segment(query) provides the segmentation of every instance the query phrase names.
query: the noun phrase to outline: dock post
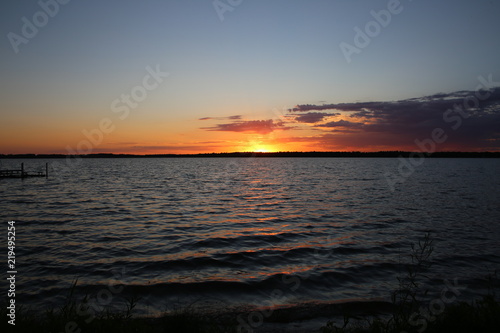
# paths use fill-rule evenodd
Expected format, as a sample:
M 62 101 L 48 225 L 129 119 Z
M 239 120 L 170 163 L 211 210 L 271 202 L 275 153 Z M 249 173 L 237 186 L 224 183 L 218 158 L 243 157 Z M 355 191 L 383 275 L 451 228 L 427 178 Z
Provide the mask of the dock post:
M 21 177 L 24 177 L 24 163 L 21 163 Z
M 47 179 L 48 177 L 48 163 L 46 163 L 46 175 L 45 175 Z

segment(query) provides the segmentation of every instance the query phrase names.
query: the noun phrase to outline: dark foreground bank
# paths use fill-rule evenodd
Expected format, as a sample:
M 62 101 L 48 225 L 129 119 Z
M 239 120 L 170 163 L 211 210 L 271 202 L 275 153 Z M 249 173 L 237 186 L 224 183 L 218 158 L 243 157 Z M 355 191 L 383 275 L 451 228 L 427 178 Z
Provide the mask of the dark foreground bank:
M 122 333 L 143 332 L 148 333 L 171 332 L 207 332 L 211 333 L 250 332 L 262 333 L 281 332 L 381 332 L 393 333 L 405 331 L 410 332 L 500 332 L 500 304 L 491 294 L 473 302 L 465 302 L 449 305 L 442 311 L 437 307 L 429 309 L 412 309 L 413 313 L 408 312 L 409 308 L 397 307 L 392 304 L 382 302 L 368 306 L 354 302 L 342 304 L 311 304 L 298 307 L 274 309 L 235 309 L 223 311 L 219 309 L 205 309 L 194 307 L 174 309 L 158 318 L 134 317 L 133 312 L 136 300 L 129 300 L 122 311 L 102 311 L 89 316 L 83 299 L 80 303 L 72 301 L 57 309 L 46 310 L 40 309 L 38 313 L 18 308 L 15 319 L 15 326 L 8 323 L 9 317 L 7 308 L 2 306 L 2 332 L 62 332 L 66 333 L 91 332 Z

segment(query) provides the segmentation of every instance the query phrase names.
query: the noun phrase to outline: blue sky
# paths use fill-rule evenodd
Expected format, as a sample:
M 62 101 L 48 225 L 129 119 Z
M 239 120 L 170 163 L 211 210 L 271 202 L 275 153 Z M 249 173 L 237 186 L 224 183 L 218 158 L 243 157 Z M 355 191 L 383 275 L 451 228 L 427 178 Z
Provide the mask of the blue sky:
M 22 35 L 23 16 L 33 23 L 33 16 L 42 9 L 37 1 L 4 1 L 1 5 L 0 29 L 3 36 L 0 42 L 2 88 L 0 93 L 1 131 L 0 152 L 61 152 L 68 145 L 75 145 L 82 139 L 81 130 L 95 127 L 99 120 L 110 115 L 110 102 L 142 81 L 148 66 L 158 66 L 170 76 L 125 120 L 94 151 L 128 151 L 119 143 L 133 142 L 136 146 L 178 147 L 189 146 L 193 151 L 220 150 L 217 146 L 203 148 L 202 142 L 233 140 L 236 148 L 242 142 L 273 140 L 278 138 L 244 135 L 243 139 L 214 136 L 214 131 L 204 131 L 198 119 L 202 117 L 224 117 L 239 115 L 248 120 L 265 120 L 273 117 L 272 109 L 282 109 L 300 104 L 350 103 L 366 101 L 389 101 L 462 90 L 473 90 L 478 84 L 478 76 L 491 74 L 499 82 L 500 28 L 500 1 L 451 1 L 400 0 L 400 13 L 391 15 L 391 21 L 348 63 L 339 45 L 343 42 L 354 45 L 355 27 L 364 30 L 367 23 L 374 20 L 370 11 L 386 10 L 393 1 L 259 0 L 234 1 L 220 0 L 233 9 L 224 13 L 222 22 L 212 1 L 193 0 L 163 1 L 83 1 L 73 0 L 59 7 L 58 12 L 25 44 L 19 44 L 17 54 L 7 34 Z M 47 144 L 40 144 L 39 138 L 47 137 Z

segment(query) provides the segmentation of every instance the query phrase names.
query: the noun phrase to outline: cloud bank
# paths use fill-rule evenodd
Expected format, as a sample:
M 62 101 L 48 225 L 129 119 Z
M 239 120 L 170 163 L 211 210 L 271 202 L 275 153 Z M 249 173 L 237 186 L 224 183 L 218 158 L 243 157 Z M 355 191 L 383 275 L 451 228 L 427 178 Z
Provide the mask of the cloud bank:
M 314 128 L 328 132 L 314 137 L 309 137 L 310 141 L 328 147 L 327 149 L 341 149 L 345 147 L 357 148 L 362 150 L 369 149 L 404 149 L 415 150 L 415 140 L 423 140 L 430 137 L 435 129 L 442 129 L 447 138 L 440 146 L 438 150 L 500 150 L 500 87 L 488 90 L 472 91 L 461 91 L 450 93 L 441 93 L 423 97 L 396 101 L 361 102 L 317 105 L 298 105 L 288 111 L 295 116 L 296 121 L 310 124 Z M 323 122 L 327 117 L 341 114 L 342 119 Z

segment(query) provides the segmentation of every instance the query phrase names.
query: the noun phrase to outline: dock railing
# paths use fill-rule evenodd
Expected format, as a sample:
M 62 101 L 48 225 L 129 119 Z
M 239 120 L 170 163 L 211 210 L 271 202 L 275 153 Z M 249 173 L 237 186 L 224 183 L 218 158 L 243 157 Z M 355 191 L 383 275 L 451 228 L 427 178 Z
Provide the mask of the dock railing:
M 44 177 L 48 178 L 48 163 L 46 163 L 46 169 L 45 174 L 41 171 L 29 173 L 24 171 L 24 163 L 21 163 L 21 169 L 4 170 L 0 170 L 0 178 L 18 178 L 39 177 Z

